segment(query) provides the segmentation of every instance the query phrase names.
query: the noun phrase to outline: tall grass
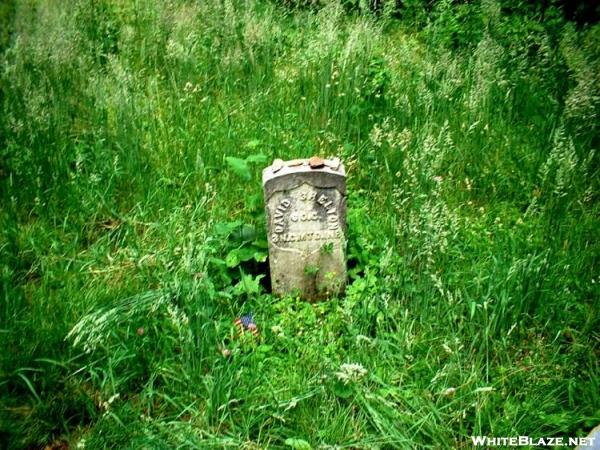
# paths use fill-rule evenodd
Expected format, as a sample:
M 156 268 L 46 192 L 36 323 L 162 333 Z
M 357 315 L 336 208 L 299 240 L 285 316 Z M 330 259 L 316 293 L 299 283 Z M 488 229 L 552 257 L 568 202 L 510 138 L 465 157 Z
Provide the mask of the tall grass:
M 470 445 L 469 435 L 582 436 L 600 421 L 599 315 L 598 115 L 600 100 L 598 24 L 578 29 L 550 7 L 543 16 L 490 1 L 457 5 L 440 1 L 429 10 L 412 1 L 397 13 L 388 6 L 372 13 L 363 3 L 330 1 L 311 5 L 226 0 L 217 2 L 80 0 L 72 2 L 15 2 L 0 11 L 11 32 L 2 39 L 0 146 L 0 331 L 4 349 L 0 362 L 0 438 L 9 449 L 64 444 L 80 448 L 236 447 L 241 448 L 462 448 Z M 348 170 L 349 270 L 351 278 L 345 297 L 316 304 L 270 297 L 264 278 L 264 220 L 257 153 L 269 159 L 335 155 L 342 158 Z M 261 331 L 260 338 L 236 337 L 233 318 L 251 310 Z M 229 170 L 225 157 L 250 157 L 247 178 Z M 239 248 L 253 249 L 246 261 L 230 259 Z

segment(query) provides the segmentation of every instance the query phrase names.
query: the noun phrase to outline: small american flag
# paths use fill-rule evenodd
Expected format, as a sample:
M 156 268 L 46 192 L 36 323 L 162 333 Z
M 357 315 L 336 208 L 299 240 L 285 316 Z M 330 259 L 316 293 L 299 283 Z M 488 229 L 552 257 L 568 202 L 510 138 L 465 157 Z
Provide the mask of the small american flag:
M 239 331 L 238 335 L 240 336 L 246 331 L 250 331 L 255 337 L 258 336 L 259 332 L 257 327 L 253 320 L 253 315 L 250 313 L 237 318 L 233 323 L 238 327 Z

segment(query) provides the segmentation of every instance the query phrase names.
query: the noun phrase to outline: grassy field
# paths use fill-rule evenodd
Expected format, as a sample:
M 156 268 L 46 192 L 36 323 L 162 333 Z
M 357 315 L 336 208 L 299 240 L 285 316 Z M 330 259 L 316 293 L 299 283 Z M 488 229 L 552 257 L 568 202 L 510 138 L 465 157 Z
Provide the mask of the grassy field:
M 0 448 L 360 448 L 471 448 L 471 436 L 583 436 L 600 422 L 600 206 L 599 201 L 600 25 L 576 26 L 552 5 L 543 10 L 517 3 L 408 2 L 397 12 L 389 1 L 374 13 L 357 1 L 330 1 L 311 7 L 266 1 L 44 0 L 5 2 L 0 9 L 0 359 Z M 293 298 L 273 298 L 267 282 L 266 240 L 260 170 L 272 160 L 313 156 L 340 156 L 348 170 L 349 284 L 344 297 L 312 304 Z M 261 336 L 236 338 L 234 318 L 252 310 Z M 227 156 L 245 160 L 231 168 Z

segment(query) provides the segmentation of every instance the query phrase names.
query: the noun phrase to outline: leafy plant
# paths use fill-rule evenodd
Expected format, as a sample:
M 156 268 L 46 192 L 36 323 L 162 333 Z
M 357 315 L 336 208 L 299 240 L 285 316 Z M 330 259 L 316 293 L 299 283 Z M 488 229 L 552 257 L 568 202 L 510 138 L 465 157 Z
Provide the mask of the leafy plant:
M 252 164 L 265 164 L 267 160 L 266 156 L 262 154 L 254 154 L 249 156 L 244 159 L 229 156 L 224 158 L 229 168 L 240 178 L 245 181 L 250 181 L 252 178 L 252 174 L 250 166 Z

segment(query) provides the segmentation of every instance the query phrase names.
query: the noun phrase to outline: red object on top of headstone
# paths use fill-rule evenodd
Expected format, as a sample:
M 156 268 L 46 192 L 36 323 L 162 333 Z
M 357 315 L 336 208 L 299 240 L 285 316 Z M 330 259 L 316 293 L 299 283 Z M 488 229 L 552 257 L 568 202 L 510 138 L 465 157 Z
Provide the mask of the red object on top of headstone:
M 321 158 L 317 156 L 314 156 L 310 158 L 308 162 L 310 167 L 314 169 L 324 167 L 325 163 L 325 161 Z

